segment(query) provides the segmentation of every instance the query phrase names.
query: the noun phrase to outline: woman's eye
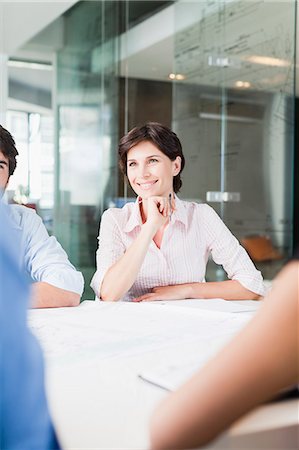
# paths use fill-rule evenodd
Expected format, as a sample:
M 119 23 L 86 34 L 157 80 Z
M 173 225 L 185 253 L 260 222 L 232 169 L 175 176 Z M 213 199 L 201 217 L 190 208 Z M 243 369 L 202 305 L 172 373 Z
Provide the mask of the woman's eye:
M 159 161 L 155 158 L 152 158 L 148 161 L 151 163 L 155 163 Z
M 127 165 L 130 167 L 132 167 L 136 165 L 136 163 L 135 162 L 131 162 Z

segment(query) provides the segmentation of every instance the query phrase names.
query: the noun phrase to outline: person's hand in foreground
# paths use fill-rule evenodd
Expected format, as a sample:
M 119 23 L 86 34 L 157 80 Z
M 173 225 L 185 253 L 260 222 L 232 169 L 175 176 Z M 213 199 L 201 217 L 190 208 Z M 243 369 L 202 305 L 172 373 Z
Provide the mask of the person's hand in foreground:
M 180 388 L 165 399 L 155 412 L 152 418 L 150 428 L 151 450 L 196 448 L 206 444 L 227 428 L 237 419 L 261 403 L 272 398 L 281 390 L 298 383 L 299 372 L 298 361 L 298 291 L 299 263 L 294 261 L 288 264 L 275 281 L 272 289 L 260 310 L 252 320 L 222 351 Z

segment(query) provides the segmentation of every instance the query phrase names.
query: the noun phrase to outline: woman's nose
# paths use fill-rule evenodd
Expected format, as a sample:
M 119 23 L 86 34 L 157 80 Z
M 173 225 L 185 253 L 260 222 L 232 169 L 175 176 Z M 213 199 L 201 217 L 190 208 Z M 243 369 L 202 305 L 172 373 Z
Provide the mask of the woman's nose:
M 150 174 L 149 170 L 147 166 L 148 165 L 145 165 L 140 168 L 141 169 L 140 172 L 140 176 L 142 176 L 144 178 L 148 177 Z

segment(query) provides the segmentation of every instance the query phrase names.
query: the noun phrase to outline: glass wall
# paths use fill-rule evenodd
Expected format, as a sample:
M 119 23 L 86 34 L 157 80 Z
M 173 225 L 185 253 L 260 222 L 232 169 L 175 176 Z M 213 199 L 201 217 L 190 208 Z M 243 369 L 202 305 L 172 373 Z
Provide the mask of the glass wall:
M 57 168 L 55 214 L 55 233 L 75 266 L 82 270 L 86 284 L 85 298 L 93 298 L 89 283 L 95 267 L 95 252 L 97 245 L 98 224 L 103 210 L 107 208 L 117 193 L 117 162 L 115 149 L 118 138 L 118 3 L 113 1 L 89 2 L 78 2 L 64 17 L 64 46 L 57 54 L 57 111 Z
M 171 9 L 173 1 L 128 1 L 120 2 L 121 31 L 119 39 L 120 43 L 120 107 L 119 112 L 120 122 L 120 137 L 135 126 L 140 125 L 148 121 L 160 122 L 170 127 L 172 122 L 172 85 L 168 77 L 168 65 L 172 66 L 173 56 L 172 48 L 164 47 L 161 41 L 167 33 L 173 34 L 174 30 Z M 126 198 L 135 198 L 135 195 L 126 181 L 120 175 L 119 192 Z M 163 27 L 168 28 L 165 34 Z M 166 19 L 167 23 L 162 19 Z
M 102 212 L 111 205 L 119 206 L 134 195 L 119 173 L 117 163 L 117 146 L 119 138 L 132 127 L 150 120 L 161 122 L 173 128 L 181 138 L 186 159 L 181 197 L 211 204 L 236 236 L 244 243 L 266 278 L 272 278 L 290 253 L 292 246 L 292 230 L 294 99 L 295 2 L 233 1 L 218 2 L 178 0 L 174 1 L 80 1 L 63 16 L 64 43 L 56 58 L 57 87 L 56 98 L 57 146 L 56 165 L 55 232 L 74 264 L 84 273 L 86 284 L 85 298 L 92 298 L 93 294 L 88 285 L 95 268 L 98 227 Z M 207 275 L 208 280 L 222 279 L 224 275 L 221 269 L 210 263 Z
M 49 232 L 52 233 L 53 223 L 54 189 L 54 124 L 53 115 L 49 114 L 32 113 L 28 112 L 9 110 L 6 115 L 7 123 L 7 127 L 13 135 L 16 142 L 19 154 L 17 161 L 17 167 L 14 175 L 10 178 L 8 188 L 6 194 L 9 202 L 15 202 L 33 207 L 42 217 Z
M 89 283 L 95 268 L 98 228 L 102 212 L 111 205 L 119 206 L 135 196 L 119 172 L 117 161 L 117 147 L 119 138 L 134 126 L 149 121 L 158 121 L 173 128 L 181 139 L 186 159 L 181 197 L 211 204 L 238 238 L 244 243 L 267 279 L 274 276 L 291 252 L 293 233 L 294 113 L 295 83 L 296 1 L 272 1 L 146 0 L 142 1 L 128 0 L 119 1 L 96 0 L 78 2 L 62 16 L 25 45 L 21 53 L 9 59 L 9 99 L 41 108 L 19 110 L 14 101 L 7 116 L 7 126 L 15 137 L 20 153 L 17 171 L 10 181 L 9 190 L 21 200 L 34 201 L 50 232 L 54 232 L 74 264 L 85 275 L 86 289 L 83 298 L 94 298 Z M 45 59 L 47 68 L 25 75 L 24 66 L 30 61 L 40 64 Z M 222 270 L 210 263 L 207 276 L 209 280 L 224 278 Z M 52 54 L 55 54 L 55 89 L 52 93 Z
M 110 206 L 121 206 L 129 192 L 118 170 L 117 151 L 119 137 L 136 124 L 149 120 L 171 121 L 172 88 L 167 79 L 162 83 L 155 80 L 142 80 L 135 74 L 129 75 L 131 67 L 127 60 L 127 44 L 128 31 L 141 24 L 151 16 L 173 2 L 165 1 L 124 2 L 106 1 L 97 2 L 81 1 L 64 15 L 64 32 L 65 38 L 63 47 L 57 54 L 56 70 L 57 74 L 56 112 L 57 120 L 57 169 L 55 211 L 55 234 L 67 252 L 73 264 L 83 272 L 85 279 L 85 291 L 82 298 L 93 298 L 93 293 L 89 287 L 90 280 L 95 270 L 95 256 L 99 223 L 103 211 Z
M 182 195 L 187 198 L 210 202 L 232 231 L 243 243 L 266 278 L 272 278 L 290 254 L 292 247 L 292 222 L 294 127 L 295 70 L 295 2 L 264 2 L 230 1 L 220 2 L 180 1 L 175 4 L 174 73 L 175 78 L 173 96 L 173 127 L 181 138 L 187 158 Z M 224 273 L 210 264 L 208 277 L 221 279 Z

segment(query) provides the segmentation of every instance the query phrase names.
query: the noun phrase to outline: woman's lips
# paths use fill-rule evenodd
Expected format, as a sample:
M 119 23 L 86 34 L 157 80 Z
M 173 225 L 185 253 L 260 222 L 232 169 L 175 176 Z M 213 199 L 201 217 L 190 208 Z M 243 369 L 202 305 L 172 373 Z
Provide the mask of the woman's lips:
M 137 183 L 140 188 L 144 190 L 147 190 L 151 188 L 158 180 L 155 180 L 155 181 L 143 183 Z

